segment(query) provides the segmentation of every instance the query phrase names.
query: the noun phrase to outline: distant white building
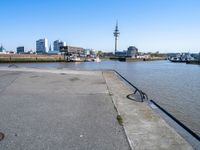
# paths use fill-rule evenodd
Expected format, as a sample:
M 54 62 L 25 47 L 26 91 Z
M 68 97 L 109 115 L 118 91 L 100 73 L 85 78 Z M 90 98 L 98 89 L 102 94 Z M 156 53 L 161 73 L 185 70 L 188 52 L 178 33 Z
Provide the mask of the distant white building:
M 66 46 L 66 42 L 60 41 L 61 40 L 56 40 L 55 42 L 54 40 L 53 46 L 53 50 L 56 51 L 60 51 L 60 47 Z
M 90 49 L 84 49 L 83 54 L 84 52 L 85 57 L 86 56 L 90 55 Z
M 36 41 L 36 53 L 46 53 L 48 50 L 48 41 L 45 37 L 45 39 L 40 39 Z

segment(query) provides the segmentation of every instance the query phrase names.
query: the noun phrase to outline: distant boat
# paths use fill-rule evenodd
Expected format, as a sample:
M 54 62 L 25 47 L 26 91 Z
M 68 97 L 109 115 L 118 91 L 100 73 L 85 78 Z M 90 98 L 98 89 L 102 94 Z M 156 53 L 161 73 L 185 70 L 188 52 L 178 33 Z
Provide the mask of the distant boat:
M 98 57 L 97 57 L 93 60 L 96 62 L 101 62 L 101 59 Z
M 189 61 L 191 61 L 195 60 L 194 57 L 193 57 L 188 53 L 179 53 L 181 54 L 177 54 L 175 57 L 171 57 L 169 60 L 172 62 L 185 63 Z
M 172 62 L 184 63 L 188 61 L 186 60 L 182 60 L 181 58 L 177 57 L 173 57 L 170 59 L 168 59 Z
M 98 57 L 94 58 L 87 58 L 86 61 L 89 62 L 101 62 L 101 59 Z
M 85 60 L 85 58 L 83 58 L 77 55 L 69 55 L 67 56 L 66 54 L 65 59 L 67 62 L 84 62 Z
M 65 55 L 65 60 L 68 62 L 101 62 L 101 59 L 98 57 L 94 58 L 96 57 L 90 58 L 82 57 L 82 56 L 75 54 L 71 54 L 73 55 Z
M 75 55 L 75 57 L 74 55 L 71 59 L 72 62 L 84 62 L 86 60 L 83 58 L 79 57 Z

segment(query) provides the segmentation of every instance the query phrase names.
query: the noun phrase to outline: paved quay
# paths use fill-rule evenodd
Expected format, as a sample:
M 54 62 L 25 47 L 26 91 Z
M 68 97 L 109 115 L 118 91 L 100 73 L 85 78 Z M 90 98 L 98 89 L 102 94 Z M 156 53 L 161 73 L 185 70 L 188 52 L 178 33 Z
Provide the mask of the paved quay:
M 81 71 L 45 69 L 7 68 L 0 67 L 0 132 L 4 133 L 5 137 L 0 143 L 0 150 L 36 150 L 41 150 L 45 149 L 53 150 L 57 149 L 62 150 L 110 150 L 149 149 L 155 150 L 164 149 L 189 150 L 193 148 L 179 135 L 145 103 L 140 103 L 129 100 L 125 97 L 132 92 L 127 85 L 112 72 L 91 71 Z M 119 123 L 117 119 L 118 112 L 123 120 L 123 128 Z

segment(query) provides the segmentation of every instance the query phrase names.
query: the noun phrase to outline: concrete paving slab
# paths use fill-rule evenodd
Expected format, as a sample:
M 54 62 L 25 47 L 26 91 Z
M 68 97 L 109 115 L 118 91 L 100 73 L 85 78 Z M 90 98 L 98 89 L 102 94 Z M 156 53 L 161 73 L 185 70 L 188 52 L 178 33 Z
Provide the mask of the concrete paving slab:
M 129 100 L 126 96 L 132 92 L 130 88 L 113 72 L 87 71 L 58 70 L 48 69 L 6 68 L 0 67 L 0 132 L 5 133 L 5 139 L 0 142 L 0 149 L 14 149 L 18 150 L 29 149 L 67 149 L 71 150 L 78 149 L 104 149 L 113 150 L 117 149 L 121 150 L 133 148 L 131 149 L 141 150 L 145 149 L 150 150 L 169 150 L 174 149 L 179 150 L 188 150 L 193 149 L 185 140 L 145 103 L 141 103 Z M 123 127 L 119 125 L 116 119 L 118 112 L 123 120 Z M 117 113 L 115 109 L 117 107 Z
M 0 149 L 3 150 L 36 150 L 34 149 L 41 150 L 45 149 L 53 150 L 57 149 L 62 150 L 86 150 L 90 149 L 119 150 L 125 150 L 130 149 L 123 127 L 119 125 L 116 119 L 117 114 L 108 91 L 106 84 L 101 72 L 87 72 L 55 70 L 45 70 L 23 69 L 16 68 L 18 69 L 5 69 L 0 71 L 0 132 L 5 133 L 5 138 L 0 143 Z

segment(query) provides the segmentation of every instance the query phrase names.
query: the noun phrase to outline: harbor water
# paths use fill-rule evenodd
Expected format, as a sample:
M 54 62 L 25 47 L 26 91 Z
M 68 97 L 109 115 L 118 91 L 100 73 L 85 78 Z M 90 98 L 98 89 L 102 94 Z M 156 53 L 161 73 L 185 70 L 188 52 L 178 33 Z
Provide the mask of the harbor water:
M 182 63 L 172 63 L 168 61 L 137 62 L 130 62 L 108 61 L 103 61 L 100 63 L 91 62 L 77 63 L 29 63 L 15 64 L 19 67 L 44 68 L 55 68 L 60 69 L 65 68 L 81 70 L 89 70 L 110 69 L 114 69 L 116 70 L 132 83 L 147 94 L 149 98 L 155 101 L 174 116 L 183 123 L 200 136 L 200 65 L 189 65 Z M 4 66 L 9 66 L 9 64 L 0 64 L 0 67 Z

